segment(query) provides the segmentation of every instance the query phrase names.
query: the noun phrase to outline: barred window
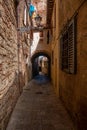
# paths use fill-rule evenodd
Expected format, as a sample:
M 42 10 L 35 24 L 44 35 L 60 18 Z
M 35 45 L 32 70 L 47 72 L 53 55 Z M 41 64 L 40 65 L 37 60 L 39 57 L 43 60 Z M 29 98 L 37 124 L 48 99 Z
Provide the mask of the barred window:
M 61 69 L 66 72 L 71 74 L 75 74 L 76 72 L 76 26 L 75 28 L 76 24 L 75 25 L 76 21 L 76 18 L 73 18 L 72 22 L 71 20 L 70 22 L 64 29 L 61 35 L 60 40 L 60 57 Z

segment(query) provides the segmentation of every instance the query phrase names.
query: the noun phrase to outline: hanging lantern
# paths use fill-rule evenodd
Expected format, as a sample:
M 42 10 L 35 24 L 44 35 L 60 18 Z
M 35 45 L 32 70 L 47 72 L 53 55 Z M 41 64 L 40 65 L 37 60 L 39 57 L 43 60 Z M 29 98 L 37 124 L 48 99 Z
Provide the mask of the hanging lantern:
M 36 25 L 39 27 L 41 23 L 42 19 L 42 18 L 38 13 L 37 16 L 35 18 Z

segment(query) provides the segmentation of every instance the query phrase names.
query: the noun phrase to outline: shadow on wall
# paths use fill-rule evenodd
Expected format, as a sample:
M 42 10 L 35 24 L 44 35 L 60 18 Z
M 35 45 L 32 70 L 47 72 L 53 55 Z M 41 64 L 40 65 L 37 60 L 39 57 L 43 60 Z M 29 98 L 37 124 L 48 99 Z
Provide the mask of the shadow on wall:
M 80 105 L 79 110 L 77 114 L 78 118 L 77 116 L 78 120 L 77 118 L 78 121 L 77 123 L 78 125 L 78 130 L 87 130 L 87 100 L 86 102 L 84 98 L 81 102 L 80 100 Z
M 0 101 L 0 109 L 1 107 L 0 112 L 0 129 L 1 129 L 5 130 L 9 120 L 11 114 L 15 106 L 19 96 L 20 96 L 21 93 L 24 85 L 24 80 L 23 82 L 24 77 L 23 77 L 22 73 L 19 73 L 19 76 L 16 72 L 15 75 L 15 77 L 13 82 L 11 86 L 9 88 L 5 95 L 4 95 Z
M 59 89 L 60 94 L 60 98 L 67 110 L 69 114 L 70 116 L 71 114 L 71 118 L 72 118 L 74 123 L 75 123 L 76 128 L 79 130 L 87 130 L 87 102 L 86 98 L 83 97 L 85 96 L 80 97 L 80 99 L 78 103 L 78 107 L 76 112 L 75 110 L 75 113 L 72 113 L 75 115 L 72 115 L 71 111 L 66 107 L 69 105 L 66 106 L 64 99 L 65 94 L 64 97 L 62 91 L 64 91 L 62 86 L 60 82 L 59 84 L 60 86 L 60 91 Z M 69 103 L 72 101 L 71 99 Z M 73 109 L 73 105 L 72 108 L 70 109 Z

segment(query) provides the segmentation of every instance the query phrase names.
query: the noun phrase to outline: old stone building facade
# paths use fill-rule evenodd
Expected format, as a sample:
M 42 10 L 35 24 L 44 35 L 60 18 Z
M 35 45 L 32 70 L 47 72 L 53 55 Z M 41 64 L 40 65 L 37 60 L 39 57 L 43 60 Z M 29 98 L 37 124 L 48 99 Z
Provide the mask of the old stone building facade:
M 45 8 L 47 3 L 47 9 L 44 13 L 40 12 L 43 18 L 45 13 L 47 15 L 45 19 L 46 21 L 45 25 L 43 19 L 43 24 L 46 28 L 40 31 L 35 31 L 30 30 L 24 31 L 29 25 L 31 28 L 31 20 L 29 16 L 29 2 L 36 2 L 38 8 L 38 2 L 43 2 L 43 0 L 14 0 L 0 0 L 0 130 L 5 130 L 8 120 L 13 109 L 16 103 L 18 98 L 22 92 L 24 86 L 28 83 L 32 76 L 33 62 L 31 63 L 36 58 L 41 55 L 47 56 L 48 59 L 50 59 L 49 65 L 50 76 L 53 86 L 57 96 L 61 99 L 65 107 L 69 113 L 75 125 L 76 129 L 81 130 L 86 130 L 87 126 L 86 121 L 87 123 L 87 61 L 86 63 L 87 55 L 87 0 L 49 0 L 45 1 Z
M 26 63 L 27 57 L 29 61 L 29 46 L 30 40 L 28 39 L 27 41 L 27 36 L 28 34 L 17 31 L 19 29 L 16 29 L 24 26 L 24 24 L 28 24 L 26 26 L 29 24 L 28 20 L 26 21 L 24 21 L 24 11 L 28 12 L 27 10 L 27 6 L 26 1 L 23 0 L 19 2 L 15 0 L 10 0 L 4 1 L 6 0 L 0 0 L 0 130 L 4 130 L 6 125 L 8 121 L 8 119 L 12 111 L 19 96 L 22 91 L 23 86 L 27 84 L 29 78 L 28 74 L 27 69 L 28 64 Z M 28 19 L 28 14 L 26 15 L 27 19 Z M 25 22 L 27 23 L 24 23 Z

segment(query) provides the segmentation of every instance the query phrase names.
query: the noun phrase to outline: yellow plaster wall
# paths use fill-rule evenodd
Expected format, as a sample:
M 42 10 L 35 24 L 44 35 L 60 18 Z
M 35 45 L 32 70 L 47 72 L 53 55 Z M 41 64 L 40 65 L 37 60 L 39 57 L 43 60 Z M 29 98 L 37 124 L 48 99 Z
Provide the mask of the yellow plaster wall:
M 54 55 L 53 58 L 53 64 L 51 64 L 51 74 L 52 82 L 54 86 L 56 94 L 57 94 L 58 97 L 59 95 L 59 47 L 58 43 L 59 31 L 59 23 L 58 14 L 59 16 L 58 7 L 58 1 L 55 1 L 54 4 L 53 17 L 52 15 L 53 26 L 52 30 L 53 32 L 53 36 L 52 40 L 51 47 L 52 50 Z M 55 21 L 56 19 L 56 23 Z
M 59 92 L 59 95 L 62 100 L 63 101 L 65 106 L 69 112 L 71 116 L 79 130 L 83 130 L 87 129 L 87 124 L 86 126 L 87 118 L 87 1 L 81 0 L 82 1 L 77 0 L 73 1 L 74 0 L 55 0 L 56 8 L 56 26 L 53 30 L 53 39 L 51 48 L 54 52 L 54 65 L 53 63 L 51 73 L 52 77 L 52 81 L 54 86 L 57 93 Z M 59 60 L 60 42 L 59 35 L 60 37 L 60 32 L 68 21 L 76 12 L 77 14 L 77 72 L 75 75 L 71 75 L 64 72 L 60 70 L 59 65 Z M 55 20 L 54 13 L 53 16 L 52 20 Z M 56 65 L 56 61 L 55 59 L 57 59 L 57 68 Z M 56 82 L 56 75 L 57 77 L 57 85 Z M 56 74 L 57 71 L 57 76 Z

